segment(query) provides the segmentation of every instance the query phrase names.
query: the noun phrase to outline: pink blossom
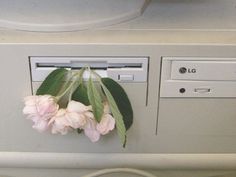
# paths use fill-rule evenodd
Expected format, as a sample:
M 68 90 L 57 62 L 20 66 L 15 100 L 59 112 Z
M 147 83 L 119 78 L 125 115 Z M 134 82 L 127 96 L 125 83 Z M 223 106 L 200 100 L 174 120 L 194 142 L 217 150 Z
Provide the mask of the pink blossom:
M 43 132 L 49 129 L 48 122 L 48 121 L 41 119 L 37 119 L 39 120 L 35 121 L 33 126 L 31 127 L 42 133 Z
M 91 106 L 87 106 L 79 102 L 72 100 L 68 103 L 67 109 L 69 112 L 73 112 L 82 113 L 89 111 L 93 110 L 92 109 L 92 108 Z
M 97 130 L 96 128 L 97 124 L 96 119 L 95 121 L 94 115 L 90 112 L 86 112 L 88 113 L 85 113 L 87 121 L 86 125 L 83 127 L 85 135 L 93 142 L 97 142 L 100 138 L 100 134 Z
M 49 124 L 52 125 L 52 130 L 50 131 L 54 134 L 61 133 L 63 135 L 67 134 L 68 132 L 72 130 L 69 124 L 71 124 L 68 121 L 67 117 L 67 113 L 66 109 L 59 109 L 59 110 L 55 116 L 50 120 Z
M 75 112 L 68 112 L 68 110 L 65 116 L 65 117 L 67 120 L 69 126 L 75 129 L 82 128 L 86 123 L 86 118 L 84 114 L 79 114 Z
M 71 100 L 73 101 L 70 101 L 67 107 L 67 118 L 70 126 L 74 128 L 74 129 L 81 128 L 84 126 L 85 126 L 87 120 L 86 119 L 85 113 L 89 112 L 91 110 L 91 106 L 86 106 L 83 104 L 79 102 L 75 101 Z
M 59 133 L 63 134 L 63 135 L 68 133 L 72 128 L 75 129 L 82 128 L 87 122 L 86 118 L 85 113 L 89 111 L 91 108 L 90 106 L 86 106 L 79 102 L 74 101 L 70 101 L 66 109 L 60 109 L 54 117 L 50 120 L 49 124 L 53 125 L 52 126 L 52 133 L 54 134 Z
M 109 114 L 104 114 L 102 117 L 102 118 L 100 122 L 100 123 L 97 124 L 96 128 L 99 133 L 103 135 L 107 134 L 108 133 L 114 129 L 115 125 L 115 121 L 113 117 Z
M 45 131 L 49 128 L 48 123 L 49 119 L 53 117 L 56 113 L 58 110 L 59 106 L 56 102 L 54 97 L 50 95 L 41 95 L 37 96 L 29 96 L 24 98 L 25 108 L 24 106 L 23 113 L 28 116 L 26 117 L 34 122 L 33 128 L 41 132 Z
M 114 129 L 115 125 L 115 120 L 110 113 L 108 103 L 106 103 L 108 102 L 104 103 L 104 112 L 100 122 L 96 125 L 96 128 L 99 133 L 103 135 L 104 135 L 108 133 Z
M 100 139 L 100 135 L 104 135 L 108 133 L 112 130 L 114 129 L 115 125 L 115 121 L 113 117 L 111 115 L 109 109 L 108 103 L 106 101 L 104 104 L 104 112 L 102 117 L 100 123 L 97 123 L 97 122 L 94 117 L 94 116 L 91 112 L 87 112 L 85 113 L 87 121 L 86 125 L 83 127 L 85 134 L 92 142 L 96 142 L 97 141 Z

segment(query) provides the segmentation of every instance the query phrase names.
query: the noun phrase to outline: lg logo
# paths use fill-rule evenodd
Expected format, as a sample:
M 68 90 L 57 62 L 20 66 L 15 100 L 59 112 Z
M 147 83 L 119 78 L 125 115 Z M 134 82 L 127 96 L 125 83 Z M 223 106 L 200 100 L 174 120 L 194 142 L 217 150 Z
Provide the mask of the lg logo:
M 188 73 L 196 73 L 197 72 L 195 68 L 188 68 L 182 67 L 179 69 L 179 73 L 183 74 Z
M 189 67 L 187 70 L 188 73 L 196 73 L 196 69 L 194 68 L 190 69 Z

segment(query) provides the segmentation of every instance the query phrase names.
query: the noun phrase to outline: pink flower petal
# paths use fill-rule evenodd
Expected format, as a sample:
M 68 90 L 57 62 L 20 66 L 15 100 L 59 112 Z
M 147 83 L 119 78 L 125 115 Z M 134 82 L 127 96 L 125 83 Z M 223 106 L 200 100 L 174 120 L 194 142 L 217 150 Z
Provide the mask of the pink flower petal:
M 23 109 L 23 114 L 27 114 L 25 115 L 30 114 L 36 114 L 37 112 L 37 110 L 35 106 L 25 106 Z
M 41 119 L 43 123 L 41 124 L 46 123 L 43 121 L 48 121 L 57 113 L 59 106 L 55 101 L 55 97 L 54 97 L 50 95 L 40 95 L 38 96 L 29 96 L 24 98 L 25 107 L 23 109 L 23 113 L 27 115 L 27 118 L 32 120 L 34 123 L 39 122 L 40 122 Z M 39 125 L 35 125 L 36 129 L 38 126 Z
M 74 112 L 68 112 L 66 115 L 67 120 L 70 126 L 75 129 L 80 128 L 82 128 L 86 123 L 86 119 L 85 115 Z
M 108 133 L 114 129 L 115 125 L 115 119 L 109 114 L 104 114 L 100 122 L 101 123 L 98 123 L 96 127 L 99 133 L 103 135 L 107 134 Z
M 85 135 L 93 142 L 97 142 L 100 138 L 100 134 L 96 129 L 96 124 L 95 120 L 91 119 L 88 119 L 87 123 L 84 128 Z
M 49 122 L 49 123 L 52 127 L 51 133 L 52 132 L 54 134 L 61 133 L 63 135 L 67 134 L 68 132 L 72 130 L 72 128 L 70 126 L 70 122 L 68 122 L 67 117 L 67 111 L 64 109 L 60 109 L 57 113 Z
M 91 107 L 90 106 L 86 106 L 83 104 L 79 102 L 75 101 L 73 101 L 73 100 L 69 102 L 67 107 L 67 111 L 72 112 L 76 112 L 81 113 L 91 110 Z
M 25 105 L 30 106 L 34 106 L 36 102 L 36 100 L 38 96 L 28 96 L 24 98 L 24 101 Z
M 46 131 L 47 129 L 48 131 L 49 125 L 48 127 L 48 122 L 43 120 L 40 120 L 36 122 L 35 123 L 32 127 L 38 131 L 41 132 L 41 133 Z

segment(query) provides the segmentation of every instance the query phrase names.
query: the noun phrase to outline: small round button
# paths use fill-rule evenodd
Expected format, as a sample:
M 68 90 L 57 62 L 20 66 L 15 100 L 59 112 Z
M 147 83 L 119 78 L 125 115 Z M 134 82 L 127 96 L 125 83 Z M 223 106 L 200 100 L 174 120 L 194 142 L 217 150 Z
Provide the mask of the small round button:
M 179 91 L 181 93 L 185 93 L 186 89 L 184 88 L 180 88 Z
M 187 69 L 185 67 L 181 67 L 180 69 L 179 67 L 179 73 L 183 74 L 187 72 Z

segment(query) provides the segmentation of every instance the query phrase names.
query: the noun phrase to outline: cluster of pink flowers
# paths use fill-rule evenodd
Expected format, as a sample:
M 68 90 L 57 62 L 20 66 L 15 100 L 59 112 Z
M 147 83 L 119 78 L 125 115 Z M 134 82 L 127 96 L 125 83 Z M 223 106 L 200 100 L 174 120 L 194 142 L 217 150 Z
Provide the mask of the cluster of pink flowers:
M 54 134 L 60 133 L 63 135 L 67 134 L 68 132 L 78 128 L 84 130 L 85 135 L 93 142 L 98 141 L 101 135 L 105 135 L 115 128 L 115 121 L 110 113 L 108 104 L 104 102 L 104 112 L 100 122 L 98 123 L 95 118 L 93 114 L 91 106 L 87 106 L 79 102 L 73 100 L 69 102 L 66 109 L 59 108 L 59 106 L 56 101 L 55 97 L 48 95 L 40 95 L 38 96 L 29 96 L 24 99 L 25 106 L 23 112 L 27 117 L 33 121 L 33 128 L 39 131 L 39 132 L 43 132 L 49 130 Z

